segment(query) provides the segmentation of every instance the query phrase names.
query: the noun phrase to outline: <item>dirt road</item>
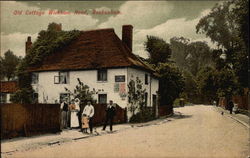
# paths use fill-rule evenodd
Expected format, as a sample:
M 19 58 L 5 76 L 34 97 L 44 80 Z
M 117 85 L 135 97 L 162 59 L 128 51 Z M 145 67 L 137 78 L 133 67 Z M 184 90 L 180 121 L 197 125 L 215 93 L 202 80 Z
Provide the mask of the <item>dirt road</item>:
M 178 157 L 182 158 L 189 157 L 205 157 L 210 158 L 215 157 L 222 158 L 246 158 L 250 155 L 249 148 L 249 129 L 232 119 L 223 115 L 222 115 L 211 106 L 197 105 L 174 109 L 175 111 L 182 115 L 171 118 L 170 121 L 166 121 L 148 126 L 131 128 L 123 131 L 119 131 L 115 133 L 98 136 L 59 145 L 50 146 L 35 150 L 14 153 L 11 155 L 6 156 L 11 158 L 15 157 L 30 158 L 54 158 L 83 157 L 90 158 L 105 157 L 109 158 L 114 157 L 148 157 L 152 158 L 169 157 Z

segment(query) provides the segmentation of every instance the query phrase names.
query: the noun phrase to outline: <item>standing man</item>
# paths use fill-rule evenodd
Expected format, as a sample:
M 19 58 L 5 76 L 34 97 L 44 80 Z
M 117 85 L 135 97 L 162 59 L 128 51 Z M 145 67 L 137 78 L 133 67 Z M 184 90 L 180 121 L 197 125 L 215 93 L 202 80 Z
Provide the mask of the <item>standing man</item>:
M 230 113 L 231 115 L 233 110 L 234 104 L 232 100 L 231 99 L 229 103 L 228 102 L 228 106 Z
M 68 118 L 67 120 L 68 108 L 69 110 L 68 104 L 66 100 L 66 97 L 61 104 L 60 109 L 61 107 L 61 127 L 62 129 L 67 128 Z
M 112 131 L 113 120 L 116 112 L 115 105 L 114 105 L 112 100 L 110 100 L 108 106 L 107 104 L 106 114 L 106 118 L 105 123 L 103 127 L 103 129 L 104 131 L 109 120 L 110 122 L 110 131 Z
M 86 106 L 85 106 L 83 111 L 83 115 L 86 115 L 87 116 L 89 120 L 89 124 L 90 132 L 91 134 L 93 131 L 93 124 L 92 124 L 94 113 L 94 109 L 93 104 L 92 106 L 90 101 L 88 101 Z

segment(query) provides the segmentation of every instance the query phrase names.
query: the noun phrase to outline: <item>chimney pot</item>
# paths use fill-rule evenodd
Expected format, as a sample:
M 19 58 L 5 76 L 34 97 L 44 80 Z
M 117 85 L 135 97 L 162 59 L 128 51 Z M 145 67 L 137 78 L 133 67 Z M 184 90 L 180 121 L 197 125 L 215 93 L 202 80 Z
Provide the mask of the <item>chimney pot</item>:
M 27 56 L 28 51 L 31 47 L 32 45 L 31 36 L 28 36 L 27 39 L 25 47 L 25 53 Z
M 132 49 L 133 35 L 133 26 L 131 25 L 123 25 L 122 28 L 122 42 L 127 45 L 127 46 L 130 50 L 132 53 Z
M 31 36 L 28 36 L 27 41 L 27 42 L 31 42 Z

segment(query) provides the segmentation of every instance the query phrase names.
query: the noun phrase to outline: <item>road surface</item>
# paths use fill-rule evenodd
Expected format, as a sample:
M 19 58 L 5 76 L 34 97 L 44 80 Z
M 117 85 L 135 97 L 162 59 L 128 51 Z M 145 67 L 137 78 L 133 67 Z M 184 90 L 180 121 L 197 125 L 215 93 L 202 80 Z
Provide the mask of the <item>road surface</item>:
M 171 121 L 159 121 L 158 123 L 147 126 L 130 128 L 126 130 L 115 132 L 116 133 L 102 135 L 63 144 L 45 147 L 38 149 L 29 151 L 17 152 L 10 155 L 4 155 L 4 157 L 17 158 L 17 157 L 28 158 L 60 158 L 77 157 L 96 158 L 100 157 L 115 158 L 122 157 L 126 158 L 131 157 L 149 157 L 147 158 L 173 157 L 186 158 L 184 157 L 210 158 L 214 157 L 223 158 L 247 158 L 249 155 L 249 129 L 236 121 L 224 115 L 222 115 L 211 106 L 198 105 L 194 106 L 190 106 L 174 109 L 178 115 L 172 118 L 167 119 Z

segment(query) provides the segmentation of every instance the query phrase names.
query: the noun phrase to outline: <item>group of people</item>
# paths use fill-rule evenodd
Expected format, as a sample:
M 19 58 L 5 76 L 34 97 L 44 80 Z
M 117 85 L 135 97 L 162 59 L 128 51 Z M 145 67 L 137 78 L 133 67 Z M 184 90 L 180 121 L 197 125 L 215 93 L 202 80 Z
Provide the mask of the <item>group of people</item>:
M 66 128 L 80 128 L 80 132 L 87 133 L 89 128 L 90 133 L 93 133 L 93 122 L 95 111 L 94 107 L 91 103 L 91 101 L 87 101 L 87 103 L 83 109 L 82 111 L 80 105 L 80 101 L 78 98 L 74 98 L 69 104 L 65 98 L 61 104 L 61 129 Z M 114 130 L 112 129 L 114 117 L 116 113 L 115 105 L 112 100 L 110 100 L 108 106 L 107 104 L 106 112 L 106 116 L 103 128 L 102 130 L 105 130 L 108 123 L 109 121 L 110 125 L 110 131 Z

